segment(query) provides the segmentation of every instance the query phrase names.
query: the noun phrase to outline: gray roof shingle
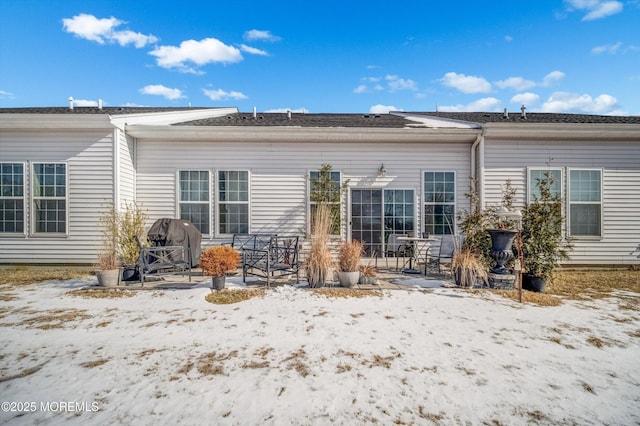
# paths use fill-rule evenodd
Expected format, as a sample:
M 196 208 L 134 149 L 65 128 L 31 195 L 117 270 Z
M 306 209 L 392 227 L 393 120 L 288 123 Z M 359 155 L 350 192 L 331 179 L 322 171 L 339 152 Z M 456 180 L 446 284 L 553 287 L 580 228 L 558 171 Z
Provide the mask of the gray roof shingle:
M 250 113 L 239 112 L 220 117 L 177 123 L 176 126 L 275 126 L 298 127 L 352 127 L 399 128 L 406 127 L 410 122 L 403 118 L 392 114 L 316 113 L 292 113 L 289 120 L 287 113 L 258 113 L 256 118 Z M 481 124 L 490 123 L 584 123 L 615 124 L 640 124 L 640 116 L 621 116 L 528 112 L 525 119 L 521 117 L 520 111 L 508 113 L 508 119 L 500 112 L 404 112 L 404 114 L 419 115 L 472 122 Z M 216 108 L 198 107 L 125 107 L 76 107 L 72 110 L 67 107 L 46 107 L 0 108 L 0 113 L 47 114 L 104 114 L 117 115 L 184 111 Z

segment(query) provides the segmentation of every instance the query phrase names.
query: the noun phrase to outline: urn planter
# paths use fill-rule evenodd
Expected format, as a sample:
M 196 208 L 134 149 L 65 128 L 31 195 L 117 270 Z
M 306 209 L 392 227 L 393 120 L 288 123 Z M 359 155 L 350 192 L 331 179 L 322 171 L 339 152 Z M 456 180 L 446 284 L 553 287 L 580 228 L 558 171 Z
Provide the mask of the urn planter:
M 487 231 L 491 234 L 492 245 L 490 255 L 496 261 L 496 266 L 492 268 L 491 273 L 503 275 L 510 274 L 512 272 L 504 266 L 515 256 L 513 255 L 512 247 L 517 231 L 502 229 L 491 229 Z

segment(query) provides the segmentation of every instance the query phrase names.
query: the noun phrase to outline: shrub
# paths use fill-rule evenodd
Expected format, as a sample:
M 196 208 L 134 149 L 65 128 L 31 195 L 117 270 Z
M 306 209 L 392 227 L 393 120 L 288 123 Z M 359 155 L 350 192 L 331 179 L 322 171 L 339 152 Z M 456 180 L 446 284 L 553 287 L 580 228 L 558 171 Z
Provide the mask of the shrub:
M 469 248 L 462 248 L 454 253 L 451 266 L 453 274 L 457 285 L 466 288 L 470 288 L 479 282 L 485 283 L 488 278 L 487 270 L 482 260 L 481 256 Z
M 205 274 L 214 277 L 218 277 L 223 276 L 229 272 L 235 270 L 238 266 L 240 262 L 240 257 L 236 250 L 229 246 L 216 246 L 212 247 L 209 247 L 202 251 L 200 259 L 200 266 Z
M 345 241 L 340 245 L 338 257 L 338 267 L 341 272 L 357 272 L 359 269 L 361 259 L 363 251 L 362 243 L 356 240 L 350 241 L 351 242 Z

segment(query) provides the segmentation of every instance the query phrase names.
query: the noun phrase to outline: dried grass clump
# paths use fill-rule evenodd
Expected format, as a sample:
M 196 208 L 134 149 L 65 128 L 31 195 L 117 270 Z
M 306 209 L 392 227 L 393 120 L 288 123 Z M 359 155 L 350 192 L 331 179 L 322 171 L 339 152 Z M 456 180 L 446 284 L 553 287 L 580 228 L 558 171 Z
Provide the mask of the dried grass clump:
M 481 257 L 472 250 L 468 248 L 462 248 L 454 253 L 451 265 L 451 268 L 456 281 L 456 284 L 464 288 L 470 288 L 479 283 L 486 283 L 488 279 L 488 273 Z
M 86 289 L 81 289 L 73 290 L 67 293 L 72 296 L 89 298 L 108 299 L 125 298 L 132 297 L 137 293 L 133 292 L 135 291 L 112 288 L 88 288 L 90 289 L 84 288 Z
M 244 289 L 236 290 L 222 289 L 224 290 L 217 291 L 207 295 L 205 299 L 207 302 L 215 304 L 229 304 L 238 303 L 252 298 L 265 296 L 266 292 L 266 289 Z
M 363 252 L 363 247 L 361 242 L 356 240 L 351 241 L 346 241 L 341 244 L 339 248 L 338 261 L 338 267 L 341 272 L 358 272 Z
M 328 245 L 328 239 L 332 226 L 332 213 L 330 207 L 324 203 L 320 203 L 316 208 L 313 220 L 313 230 L 311 236 L 311 247 L 305 263 L 305 269 L 307 280 L 312 288 L 320 287 L 324 286 L 333 265 L 333 261 L 331 255 Z

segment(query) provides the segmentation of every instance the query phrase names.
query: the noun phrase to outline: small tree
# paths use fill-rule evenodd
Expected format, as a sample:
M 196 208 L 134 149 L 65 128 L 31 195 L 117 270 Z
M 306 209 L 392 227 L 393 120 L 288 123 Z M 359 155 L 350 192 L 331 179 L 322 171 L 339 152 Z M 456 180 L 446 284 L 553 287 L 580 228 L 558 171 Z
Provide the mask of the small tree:
M 551 189 L 554 182 L 552 174 L 548 171 L 537 181 L 540 197 L 534 197 L 534 200 L 526 205 L 523 211 L 522 236 L 522 246 L 525 268 L 528 273 L 546 279 L 551 278 L 554 270 L 561 260 L 569 259 L 569 253 L 572 248 L 571 241 L 563 241 L 562 223 L 563 225 L 562 201 L 559 195 L 553 193 Z
M 134 203 L 125 203 L 123 210 L 118 210 L 113 204 L 109 204 L 100 219 L 100 223 L 102 228 L 102 245 L 98 254 L 98 266 L 102 269 L 113 269 L 123 265 L 132 265 L 137 262 L 139 255 L 139 248 L 136 239 L 137 236 L 141 241 L 145 242 L 145 236 L 144 225 L 148 216 L 139 206 Z
M 335 235 L 340 233 L 341 220 L 340 219 L 340 203 L 343 191 L 347 189 L 348 180 L 341 184 L 332 179 L 332 165 L 324 162 L 319 169 L 318 176 L 310 179 L 310 200 L 312 203 L 311 220 L 311 229 L 313 233 L 315 225 L 315 211 L 321 203 L 329 208 L 330 217 L 331 221 L 330 234 Z

